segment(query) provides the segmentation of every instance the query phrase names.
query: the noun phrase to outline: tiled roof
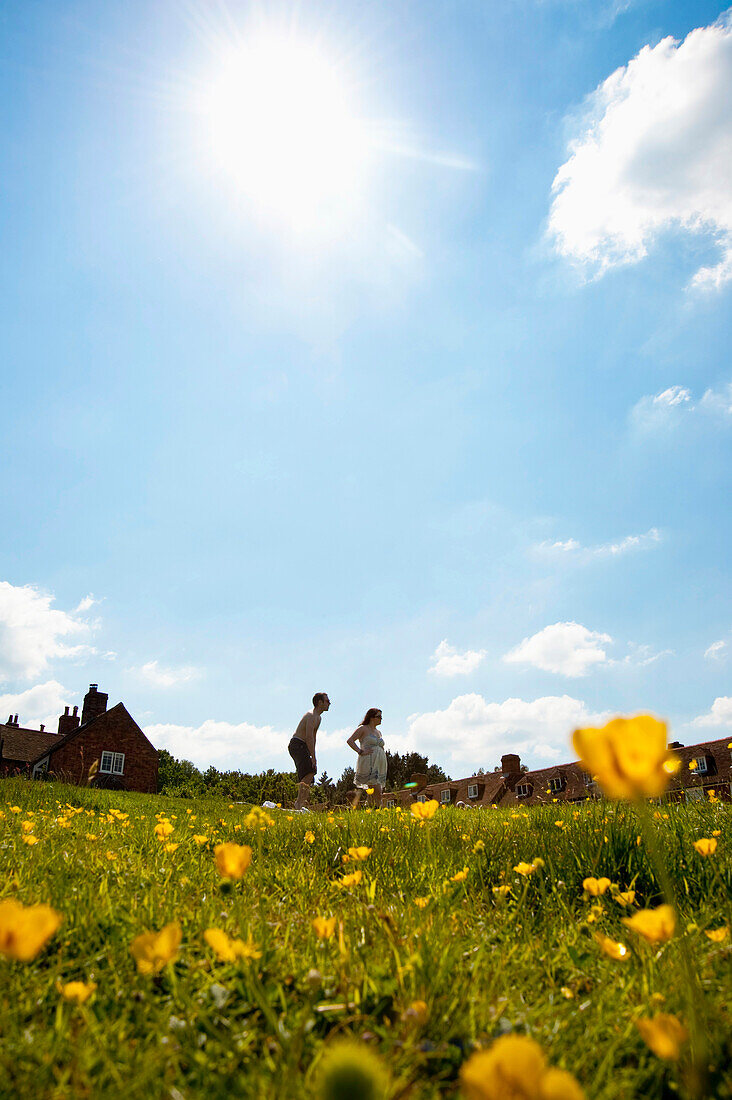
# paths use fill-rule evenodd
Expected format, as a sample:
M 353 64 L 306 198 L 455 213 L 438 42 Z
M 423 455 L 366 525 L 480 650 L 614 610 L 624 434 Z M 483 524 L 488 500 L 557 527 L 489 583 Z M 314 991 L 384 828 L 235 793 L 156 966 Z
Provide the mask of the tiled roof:
M 54 745 L 62 740 L 57 734 L 35 730 L 0 723 L 0 741 L 2 741 L 2 762 L 21 762 L 28 763 L 42 756 Z

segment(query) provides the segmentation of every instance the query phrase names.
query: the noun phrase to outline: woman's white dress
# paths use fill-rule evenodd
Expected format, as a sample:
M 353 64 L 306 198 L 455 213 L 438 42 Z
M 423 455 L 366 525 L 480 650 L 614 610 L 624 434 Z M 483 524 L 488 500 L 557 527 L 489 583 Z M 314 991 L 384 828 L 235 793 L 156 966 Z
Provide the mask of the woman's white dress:
M 365 733 L 361 741 L 361 747 L 365 755 L 359 755 L 355 770 L 355 786 L 361 788 L 369 788 L 377 784 L 383 788 L 385 784 L 387 775 L 387 760 L 382 737 L 377 731 Z

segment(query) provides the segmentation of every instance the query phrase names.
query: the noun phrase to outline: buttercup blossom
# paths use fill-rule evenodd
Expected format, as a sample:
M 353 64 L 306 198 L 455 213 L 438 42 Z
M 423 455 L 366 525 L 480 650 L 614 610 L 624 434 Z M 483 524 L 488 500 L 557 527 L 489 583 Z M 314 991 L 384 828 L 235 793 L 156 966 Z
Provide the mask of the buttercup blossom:
M 544 867 L 544 860 L 536 856 L 531 863 L 521 862 L 513 868 L 514 871 L 524 876 L 528 876 L 534 873 L 538 869 Z
M 372 850 L 370 847 L 362 846 L 357 847 L 348 847 L 348 854 L 353 861 L 362 861 L 368 858 Z
M 653 909 L 640 910 L 628 918 L 622 918 L 623 923 L 652 944 L 666 942 L 674 935 L 676 920 L 674 910 L 670 905 L 665 904 Z
M 647 714 L 631 718 L 616 718 L 601 728 L 576 729 L 573 735 L 573 745 L 585 769 L 597 778 L 605 793 L 612 799 L 635 799 L 645 797 L 658 797 L 665 791 L 669 778 L 678 768 L 678 758 L 668 750 L 666 724 Z
M 412 803 L 410 809 L 414 818 L 421 821 L 427 820 L 432 818 L 439 807 L 439 803 L 435 799 L 424 802 L 416 802 Z
M 583 888 L 586 894 L 593 896 L 598 896 L 604 894 L 611 885 L 611 880 L 605 876 L 598 879 L 593 877 L 588 877 L 583 880 Z
M 699 855 L 704 856 L 704 857 L 715 854 L 717 847 L 717 839 L 713 837 L 711 838 L 701 838 L 693 842 L 693 846 Z
M 159 821 L 154 828 L 155 835 L 159 841 L 163 841 L 167 839 L 167 837 L 171 835 L 173 831 L 173 827 L 168 820 Z
M 0 902 L 0 954 L 23 962 L 33 960 L 58 929 L 62 921 L 62 915 L 46 904 L 40 904 L 25 906 L 11 898 Z
M 612 940 L 611 938 L 599 932 L 595 932 L 594 938 L 600 948 L 606 956 L 616 961 L 625 961 L 630 957 L 631 953 L 627 946 L 620 942 Z
M 246 941 L 231 938 L 222 929 L 210 928 L 204 932 L 204 939 L 216 954 L 220 961 L 229 962 L 234 962 L 240 959 L 255 959 L 261 957 L 261 952 L 250 940 Z
M 676 1016 L 664 1013 L 659 1013 L 650 1018 L 640 1018 L 635 1021 L 637 1029 L 650 1049 L 661 1059 L 675 1061 L 680 1057 L 680 1048 L 682 1043 L 688 1039 L 688 1031 Z
M 234 879 L 240 879 L 246 872 L 250 865 L 252 856 L 252 848 L 246 845 L 238 845 L 232 842 L 227 842 L 215 846 L 214 855 L 217 868 L 220 874 L 224 877 Z
M 461 1091 L 466 1100 L 584 1100 L 585 1094 L 576 1079 L 568 1072 L 549 1067 L 541 1047 L 530 1038 L 518 1035 L 508 1035 L 497 1039 L 489 1049 L 472 1054 L 462 1067 L 460 1073 Z
M 719 943 L 724 941 L 727 937 L 729 933 L 729 929 L 726 925 L 716 929 L 705 930 L 705 935 L 713 942 Z
M 360 869 L 350 874 L 345 875 L 339 880 L 335 879 L 336 885 L 343 887 L 348 887 L 357 885 L 361 882 L 363 873 Z
M 73 981 L 63 985 L 59 983 L 57 986 L 58 990 L 65 1000 L 78 1004 L 83 1004 L 90 998 L 97 988 L 97 984 L 93 982 L 85 983 L 81 981 Z
M 624 892 L 618 892 L 613 895 L 616 902 L 624 907 L 632 905 L 634 901 L 636 892 L 633 890 L 629 890 Z
M 182 930 L 179 922 L 171 922 L 159 932 L 150 932 L 139 935 L 133 940 L 130 946 L 130 952 L 136 962 L 138 971 L 144 975 L 153 975 L 159 973 L 166 965 L 177 957 L 178 951 L 182 938 Z
M 334 933 L 336 922 L 335 916 L 329 918 L 318 916 L 312 920 L 312 926 L 319 940 L 326 940 L 331 938 Z

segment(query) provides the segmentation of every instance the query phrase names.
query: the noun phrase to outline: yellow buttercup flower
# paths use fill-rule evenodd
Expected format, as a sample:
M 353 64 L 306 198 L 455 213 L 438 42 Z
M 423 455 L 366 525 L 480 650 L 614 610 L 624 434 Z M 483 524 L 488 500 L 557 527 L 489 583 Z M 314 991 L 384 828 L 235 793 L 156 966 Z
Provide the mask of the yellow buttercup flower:
M 215 846 L 214 855 L 217 868 L 221 876 L 233 879 L 240 879 L 250 866 L 252 855 L 252 848 L 246 845 L 241 846 L 231 842 L 226 842 Z
M 182 930 L 179 922 L 172 922 L 164 926 L 160 932 L 149 932 L 138 935 L 132 942 L 130 946 L 130 952 L 136 962 L 138 971 L 144 975 L 153 975 L 159 973 L 166 965 L 177 957 L 178 951 L 182 938 Z
M 473 853 L 479 853 L 485 849 L 485 843 L 482 839 L 478 839 L 473 846 Z
M 309 844 L 313 844 L 315 840 L 315 834 L 309 830 L 305 832 L 304 837 L 305 842 Z
M 586 894 L 592 896 L 598 896 L 603 894 L 611 887 L 611 880 L 605 876 L 598 879 L 593 877 L 588 877 L 583 880 L 583 888 Z
M 355 861 L 362 861 L 368 858 L 372 850 L 370 847 L 362 846 L 357 847 L 348 847 L 348 854 L 351 859 Z
M 339 880 L 335 879 L 336 885 L 342 887 L 348 887 L 357 885 L 361 882 L 363 873 L 361 870 L 357 870 L 352 873 L 345 875 Z
M 27 846 L 32 846 L 38 843 L 38 837 L 32 834 L 26 834 L 21 837 L 23 841 Z
M 599 932 L 595 932 L 594 938 L 600 948 L 606 956 L 616 961 L 625 961 L 629 958 L 631 953 L 627 946 L 620 942 L 612 940 L 611 938 Z
M 540 857 L 535 857 L 531 863 L 521 862 L 513 868 L 514 871 L 524 876 L 529 876 L 532 874 L 538 869 L 544 866 L 544 862 Z
M 29 820 L 25 820 L 21 822 L 21 828 L 24 833 L 30 833 L 34 831 L 34 822 Z
M 715 854 L 717 847 L 717 839 L 713 837 L 711 838 L 701 838 L 693 842 L 693 846 L 697 853 L 704 857 Z
M 249 940 L 235 939 L 231 938 L 222 929 L 210 928 L 204 932 L 204 939 L 215 953 L 220 961 L 233 963 L 239 959 L 256 959 L 261 957 L 261 951 Z
M 624 892 L 618 892 L 613 895 L 616 902 L 622 906 L 626 907 L 632 905 L 635 899 L 635 890 L 629 890 Z
M 11 898 L 0 902 L 0 954 L 21 961 L 29 961 L 35 958 L 62 923 L 62 915 L 46 904 L 40 904 L 25 906 Z
M 705 935 L 713 942 L 718 943 L 723 942 L 727 937 L 729 933 L 729 929 L 726 925 L 719 928 L 705 931 Z
M 414 897 L 414 903 L 418 908 L 423 909 L 428 905 L 430 899 L 427 897 Z
M 496 1040 L 489 1049 L 473 1053 L 460 1070 L 461 1093 L 468 1100 L 584 1100 L 585 1094 L 576 1080 L 570 1073 L 549 1067 L 541 1047 L 533 1040 L 525 1036 L 507 1035 Z
M 169 853 L 175 852 L 179 846 L 179 843 L 169 842 L 164 845 L 164 850 Z
M 575 729 L 573 736 L 573 744 L 582 764 L 588 772 L 596 776 L 605 793 L 612 799 L 635 799 L 645 797 L 658 797 L 665 791 L 669 777 L 677 767 L 677 757 L 668 750 L 666 724 L 648 715 L 640 715 L 632 718 L 616 718 L 601 728 Z
M 409 1006 L 403 1014 L 403 1019 L 415 1022 L 419 1025 L 423 1025 L 427 1020 L 429 1016 L 429 1010 L 427 1004 L 424 1000 L 415 1000 Z
M 511 891 L 511 887 L 508 885 L 499 885 L 492 888 L 492 892 L 497 898 L 504 899 Z
M 435 815 L 439 807 L 439 803 L 435 799 L 423 802 L 413 802 L 410 807 L 413 817 L 420 821 L 429 820 Z
M 168 820 L 161 820 L 154 828 L 154 833 L 158 840 L 162 842 L 167 839 L 167 837 L 171 835 L 173 831 L 173 826 Z
M 450 881 L 455 882 L 461 882 L 465 881 L 468 876 L 469 869 L 466 865 L 462 870 L 451 876 Z
M 628 918 L 622 918 L 623 923 L 651 943 L 661 943 L 670 940 L 674 933 L 676 921 L 674 910 L 670 905 L 665 904 L 653 909 L 640 910 Z
M 193 834 L 193 839 L 196 844 L 200 847 L 209 843 L 209 836 L 202 834 Z
M 333 936 L 336 924 L 336 917 L 334 916 L 329 918 L 318 916 L 312 920 L 312 926 L 319 940 L 325 940 L 329 939 Z
M 665 1060 L 674 1061 L 679 1060 L 681 1044 L 688 1039 L 688 1031 L 676 1016 L 665 1013 L 659 1013 L 650 1018 L 640 1018 L 635 1021 L 636 1026 L 647 1045 L 658 1057 Z
M 83 1004 L 90 998 L 97 988 L 97 984 L 93 982 L 85 983 L 81 981 L 72 981 L 63 985 L 59 983 L 56 985 L 58 990 L 65 1000 L 78 1004 Z

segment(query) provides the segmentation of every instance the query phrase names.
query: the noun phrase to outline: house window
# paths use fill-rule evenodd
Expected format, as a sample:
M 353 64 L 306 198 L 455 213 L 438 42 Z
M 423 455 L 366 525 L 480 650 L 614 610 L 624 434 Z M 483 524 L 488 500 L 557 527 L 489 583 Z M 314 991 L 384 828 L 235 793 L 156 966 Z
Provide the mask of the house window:
M 441 791 L 440 799 L 441 803 L 449 803 L 451 800 L 451 792 L 448 788 Z
M 530 790 L 530 785 L 527 783 L 517 784 L 516 791 L 517 797 L 521 798 L 528 797 Z
M 417 797 L 417 801 L 423 803 L 427 801 L 427 798 L 425 794 L 419 794 Z
M 125 754 L 104 750 L 101 757 L 100 772 L 108 774 L 121 775 L 124 773 L 124 766 Z
M 469 784 L 467 793 L 469 798 L 478 798 L 478 784 Z
M 706 756 L 701 756 L 696 758 L 695 766 L 692 770 L 692 774 L 706 774 L 708 770 L 708 762 Z
M 396 800 L 392 798 L 387 800 L 387 808 L 394 808 L 396 805 Z
M 47 756 L 33 766 L 33 778 L 43 775 L 48 771 L 49 757 Z
M 558 792 L 562 790 L 563 786 L 563 781 L 561 777 L 552 777 L 549 781 L 549 788 L 551 792 Z
M 592 775 L 585 773 L 584 776 L 584 782 L 585 786 L 590 787 L 594 787 L 596 784 L 596 782 Z

